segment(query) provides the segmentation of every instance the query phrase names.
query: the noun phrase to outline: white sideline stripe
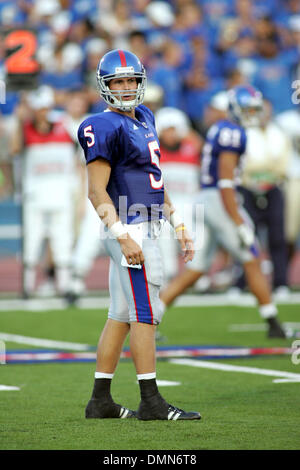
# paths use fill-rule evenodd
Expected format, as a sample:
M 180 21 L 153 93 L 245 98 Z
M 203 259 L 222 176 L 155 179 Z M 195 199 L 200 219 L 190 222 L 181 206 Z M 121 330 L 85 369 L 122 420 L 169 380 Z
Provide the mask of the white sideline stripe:
M 90 346 L 86 344 L 58 341 L 46 339 L 29 337 L 20 335 L 6 333 L 0 332 L 0 340 L 13 342 L 16 343 L 25 344 L 35 346 L 63 349 L 67 349 L 80 351 L 84 351 L 89 350 Z
M 22 230 L 21 225 L 13 224 L 7 224 L 5 225 L 0 225 L 0 239 L 17 239 L 21 238 L 22 234 Z
M 57 310 L 64 310 L 68 307 L 66 303 L 63 299 L 57 298 L 39 298 L 27 300 L 19 299 L 10 299 L 0 300 L 0 312 L 2 311 L 6 312 L 11 311 L 27 311 L 31 313 L 34 312 L 45 312 Z M 77 308 L 88 309 L 97 309 L 108 308 L 110 304 L 110 297 L 92 297 L 90 298 L 83 298 L 79 300 Z
M 243 294 L 233 299 L 226 295 L 220 294 L 200 294 L 196 294 L 184 295 L 179 297 L 174 301 L 173 305 L 176 306 L 222 306 L 226 305 L 235 306 L 256 306 L 256 301 L 254 297 L 250 294 Z
M 66 308 L 66 303 L 62 299 L 55 298 L 51 299 L 32 299 L 28 300 L 18 299 L 0 300 L 0 311 L 8 312 L 9 311 L 21 311 L 36 312 L 41 313 L 39 312 L 44 312 L 48 313 L 49 310 L 62 310 Z
M 238 332 L 259 331 L 264 331 L 267 329 L 267 325 L 263 323 L 258 323 L 260 324 L 233 324 L 229 325 L 228 330 L 229 331 L 234 332 Z M 283 322 L 283 326 L 287 328 L 291 328 L 300 329 L 300 323 L 294 322 Z
M 263 331 L 267 330 L 267 325 L 263 323 L 259 324 L 235 324 L 229 325 L 228 330 L 228 331 L 233 332 L 240 332 L 259 331 Z
M 300 383 L 300 378 L 298 379 L 290 379 L 286 378 L 288 379 L 275 379 L 274 378 L 273 383 Z
M 225 371 L 230 372 L 242 372 L 247 373 L 267 376 L 278 377 L 286 379 L 292 379 L 300 382 L 300 374 L 293 373 L 289 372 L 265 369 L 250 367 L 232 365 L 206 361 L 187 359 L 170 359 L 169 362 L 173 364 L 190 366 L 194 367 Z
M 227 294 L 195 294 L 183 295 L 177 298 L 174 302 L 173 306 L 253 306 L 257 307 L 257 302 L 255 298 L 252 294 L 244 293 L 238 295 L 233 298 Z M 287 299 L 282 300 L 274 298 L 274 302 L 278 305 L 283 304 L 295 304 L 300 303 L 300 292 L 290 292 Z
M 244 306 L 256 307 L 256 299 L 250 294 L 242 294 L 234 299 L 225 294 L 202 294 L 187 295 L 183 295 L 176 299 L 173 306 L 235 306 L 239 307 Z M 33 311 L 39 312 L 51 310 L 64 310 L 67 306 L 63 299 L 57 298 L 48 298 L 44 299 L 38 298 L 28 300 L 16 299 L 6 299 L 0 300 L 0 311 L 14 311 L 16 310 L 34 312 Z M 108 308 L 110 303 L 109 296 L 93 297 L 83 297 L 79 299 L 77 308 L 88 309 L 95 309 Z M 300 304 L 300 293 L 289 293 L 289 299 L 282 301 L 276 301 L 276 305 L 285 304 Z

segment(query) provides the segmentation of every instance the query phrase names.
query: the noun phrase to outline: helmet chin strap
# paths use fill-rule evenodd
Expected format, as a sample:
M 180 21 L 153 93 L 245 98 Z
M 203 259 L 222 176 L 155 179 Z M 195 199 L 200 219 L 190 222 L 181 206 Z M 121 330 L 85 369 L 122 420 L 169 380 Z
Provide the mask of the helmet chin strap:
M 110 93 L 111 106 L 118 109 L 122 111 L 130 111 L 138 105 L 137 100 L 138 95 L 141 93 L 140 90 L 140 84 L 138 84 L 138 87 L 135 91 L 134 98 L 133 100 L 125 101 L 122 99 L 122 95 L 126 93 L 130 95 L 130 90 L 127 91 L 129 92 L 123 91 L 118 94 L 113 95 L 115 94 Z M 110 87 L 106 86 L 108 91 L 110 92 L 109 88 Z
M 111 102 L 112 100 L 111 106 L 116 108 L 122 111 L 131 111 L 136 105 L 136 100 L 126 101 L 127 102 L 120 101 L 117 97 L 111 96 Z

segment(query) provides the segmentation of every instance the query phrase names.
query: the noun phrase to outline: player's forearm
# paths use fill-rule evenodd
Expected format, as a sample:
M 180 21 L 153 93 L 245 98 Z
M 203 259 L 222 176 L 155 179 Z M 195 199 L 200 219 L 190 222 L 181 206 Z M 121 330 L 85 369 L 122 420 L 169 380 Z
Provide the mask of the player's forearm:
M 175 230 L 177 233 L 177 230 L 186 230 L 183 219 L 182 219 L 181 215 L 177 212 L 175 207 L 174 207 L 166 190 L 164 192 L 164 214 L 167 220 L 168 220 Z
M 239 212 L 238 208 L 238 204 L 236 198 L 235 190 L 232 188 L 221 188 L 220 191 L 221 197 L 225 208 L 227 212 L 236 225 L 240 225 L 244 222 Z
M 167 219 L 170 220 L 170 218 L 171 214 L 175 212 L 175 209 L 165 188 L 164 193 L 164 214 Z
M 119 221 L 119 218 L 114 205 L 109 195 L 105 189 L 100 187 L 96 188 L 92 186 L 89 186 L 88 197 L 98 214 L 104 224 L 109 228 L 115 223 Z

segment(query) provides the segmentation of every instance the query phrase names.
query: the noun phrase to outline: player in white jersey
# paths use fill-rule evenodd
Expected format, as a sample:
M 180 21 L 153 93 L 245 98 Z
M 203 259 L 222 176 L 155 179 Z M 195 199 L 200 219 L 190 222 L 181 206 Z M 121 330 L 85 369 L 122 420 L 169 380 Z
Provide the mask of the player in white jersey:
M 78 173 L 77 178 L 78 183 L 75 198 L 77 210 L 75 224 L 75 243 L 72 254 L 71 267 L 71 278 L 66 296 L 66 300 L 70 305 L 74 304 L 83 293 L 85 288 L 85 278 L 91 268 L 96 257 L 106 255 L 105 249 L 100 236 L 101 226 L 102 222 L 88 198 L 88 193 L 87 174 L 85 160 L 83 152 L 80 145 L 77 150 Z M 88 117 L 87 97 L 85 92 L 81 91 L 75 91 L 71 95 L 66 107 L 66 112 L 63 117 L 63 123 L 74 141 L 78 144 L 77 135 L 77 131 L 81 122 Z
M 289 292 L 287 280 L 287 259 L 286 240 L 284 223 L 285 209 L 282 187 L 287 175 L 291 146 L 289 137 L 283 129 L 272 118 L 272 105 L 264 99 L 264 112 L 259 126 L 247 129 L 247 143 L 239 192 L 242 197 L 244 207 L 250 216 L 257 230 L 262 227 L 266 228 L 267 242 L 266 249 L 273 267 L 272 280 L 272 289 L 276 300 L 287 298 Z M 244 281 L 241 277 L 236 284 L 239 288 L 244 288 Z
M 48 239 L 56 272 L 57 288 L 60 294 L 64 295 L 68 287 L 74 228 L 73 223 L 74 176 L 75 172 L 74 146 L 73 142 L 61 121 L 52 122 L 49 118 L 49 113 L 54 104 L 54 97 L 52 89 L 48 87 L 42 87 L 36 91 L 29 94 L 28 101 L 33 117 L 19 124 L 18 134 L 14 140 L 13 149 L 14 154 L 22 152 L 23 166 L 22 195 L 23 199 L 23 232 L 24 294 L 27 298 L 34 293 L 36 285 L 36 268 L 39 262 L 44 242 Z
M 285 206 L 286 214 L 286 234 L 288 245 L 289 257 L 290 261 L 295 253 L 297 240 L 299 239 L 300 233 L 300 109 L 299 105 L 292 110 L 286 111 L 277 115 L 277 122 L 291 140 L 292 144 L 292 149 L 290 157 L 290 162 L 287 174 L 287 179 L 284 190 L 286 202 Z
M 155 115 L 157 132 L 160 140 L 160 144 L 161 158 L 160 165 L 164 175 L 165 186 L 176 209 L 184 221 L 187 226 L 192 226 L 193 214 L 193 201 L 195 196 L 199 190 L 200 168 L 200 153 L 202 144 L 202 140 L 197 134 L 192 131 L 189 119 L 185 113 L 176 108 L 168 107 L 164 107 L 157 111 Z M 178 272 L 179 266 L 178 252 L 179 246 L 174 230 L 168 222 L 164 225 L 160 238 L 160 246 L 162 257 L 165 282 L 174 277 Z

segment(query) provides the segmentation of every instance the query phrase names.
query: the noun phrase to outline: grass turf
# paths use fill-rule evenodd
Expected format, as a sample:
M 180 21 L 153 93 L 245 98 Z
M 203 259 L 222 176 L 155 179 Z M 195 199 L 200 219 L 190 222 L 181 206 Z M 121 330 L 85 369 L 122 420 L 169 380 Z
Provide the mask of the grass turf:
M 0 449 L 31 449 L 114 450 L 121 449 L 184 450 L 300 449 L 300 410 L 299 383 L 273 383 L 272 377 L 251 374 L 210 370 L 172 364 L 166 361 L 157 361 L 157 375 L 159 379 L 179 381 L 181 386 L 161 388 L 161 392 L 170 403 L 188 410 L 199 410 L 204 418 L 198 422 L 141 422 L 137 420 L 84 420 L 84 409 L 91 393 L 93 381 L 94 363 L 1 365 L 0 370 L 0 384 L 20 386 L 22 390 L 13 392 L 1 391 L 0 412 Z M 168 311 L 160 328 L 161 333 L 167 338 L 165 345 L 196 345 L 269 346 L 291 346 L 292 340 L 268 340 L 263 332 L 232 333 L 227 328 L 232 323 L 259 323 L 260 319 L 255 308 L 227 307 L 184 308 L 174 307 Z M 106 317 L 105 311 L 67 309 L 69 310 L 38 313 L 22 312 L 0 313 L 1 331 L 5 332 L 50 339 L 81 342 L 95 346 Z M 135 409 L 139 401 L 139 393 L 132 361 L 121 361 L 113 380 L 112 393 L 116 402 Z M 290 356 L 277 356 L 237 359 L 220 359 L 216 362 L 300 373 L 300 366 L 292 364 Z M 280 316 L 283 321 L 296 322 L 299 318 L 299 305 L 280 307 Z M 7 349 L 25 349 L 26 346 L 7 343 Z

